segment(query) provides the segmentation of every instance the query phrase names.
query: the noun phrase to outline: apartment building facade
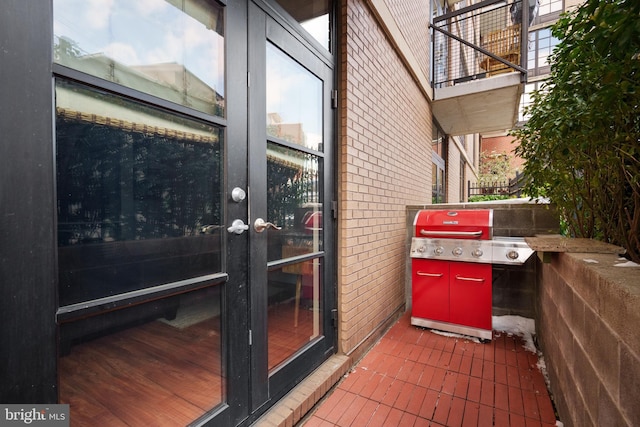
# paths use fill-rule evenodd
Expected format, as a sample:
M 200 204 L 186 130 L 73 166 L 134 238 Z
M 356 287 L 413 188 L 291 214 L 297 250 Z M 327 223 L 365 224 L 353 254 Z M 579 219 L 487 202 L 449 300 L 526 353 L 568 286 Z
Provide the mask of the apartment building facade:
M 424 0 L 323 0 L 302 2 L 283 0 L 153 0 L 143 1 L 8 0 L 0 17 L 0 109 L 1 303 L 2 333 L 0 403 L 69 403 L 73 425 L 146 424 L 249 425 L 333 354 L 347 355 L 354 362 L 409 305 L 404 276 L 406 257 L 406 206 L 465 200 L 465 182 L 478 171 L 479 132 L 503 128 L 505 114 L 479 120 L 469 112 L 492 90 L 499 90 L 510 122 L 524 83 L 519 71 L 498 77 L 501 83 L 478 91 L 472 84 L 434 87 L 431 27 L 434 15 L 474 6 Z
M 526 121 L 526 116 L 524 110 L 531 102 L 531 94 L 535 91 L 540 89 L 550 72 L 550 56 L 554 47 L 560 42 L 551 33 L 551 27 L 559 18 L 562 13 L 568 11 L 583 3 L 579 0 L 537 0 L 529 29 L 526 67 L 527 71 L 527 80 L 520 105 L 517 127 Z M 508 155 L 511 168 L 511 178 L 523 171 L 524 161 L 516 157 L 514 152 L 516 145 L 515 140 L 504 131 L 485 133 L 481 137 L 481 152 L 490 157 L 494 155 Z

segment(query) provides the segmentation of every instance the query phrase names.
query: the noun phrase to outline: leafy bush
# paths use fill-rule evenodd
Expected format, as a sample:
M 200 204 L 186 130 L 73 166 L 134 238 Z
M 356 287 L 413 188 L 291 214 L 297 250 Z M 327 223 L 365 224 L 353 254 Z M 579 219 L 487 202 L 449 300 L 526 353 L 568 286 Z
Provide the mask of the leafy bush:
M 478 184 L 490 186 L 496 183 L 502 183 L 507 182 L 514 172 L 510 162 L 511 157 L 506 151 L 498 152 L 494 151 L 488 152 L 483 151 L 480 155 L 480 167 Z
M 631 259 L 640 263 L 640 3 L 636 0 L 588 0 L 573 13 L 562 16 L 552 29 L 553 36 L 561 40 L 552 56 L 550 77 L 542 89 L 534 94 L 532 105 L 525 111 L 530 118 L 523 128 L 511 132 L 521 142 L 515 152 L 526 160 L 525 173 L 529 180 L 524 189 L 530 196 L 548 196 L 558 207 L 573 236 L 595 238 L 625 247 Z
M 476 195 L 474 196 L 470 196 L 469 198 L 469 202 L 481 202 L 488 201 L 503 200 L 511 198 L 507 195 Z

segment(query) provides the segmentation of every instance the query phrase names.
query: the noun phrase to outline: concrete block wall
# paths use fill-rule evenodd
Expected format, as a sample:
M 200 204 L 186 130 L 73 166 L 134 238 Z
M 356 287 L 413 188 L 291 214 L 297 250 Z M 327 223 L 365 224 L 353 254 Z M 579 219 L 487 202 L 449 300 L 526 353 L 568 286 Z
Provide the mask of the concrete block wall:
M 551 263 L 544 264 L 540 270 L 539 318 L 537 322 L 538 341 L 542 348 L 550 378 L 551 388 L 560 418 L 567 427 L 640 426 L 640 288 L 640 267 L 616 267 L 618 256 L 606 254 L 578 254 L 560 253 L 553 255 Z
M 407 207 L 407 239 L 406 243 L 407 259 L 405 268 L 406 282 L 407 305 L 411 306 L 411 262 L 408 256 L 411 238 L 413 234 L 413 221 L 418 211 L 422 209 L 493 209 L 494 215 L 494 236 L 519 237 L 524 237 L 542 234 L 559 234 L 559 219 L 553 205 L 538 204 L 519 199 L 505 201 L 478 203 L 444 204 Z M 537 315 L 537 298 L 538 294 L 536 277 L 540 261 L 534 253 L 524 265 L 513 266 L 509 265 L 493 265 L 493 315 L 517 315 L 534 319 Z

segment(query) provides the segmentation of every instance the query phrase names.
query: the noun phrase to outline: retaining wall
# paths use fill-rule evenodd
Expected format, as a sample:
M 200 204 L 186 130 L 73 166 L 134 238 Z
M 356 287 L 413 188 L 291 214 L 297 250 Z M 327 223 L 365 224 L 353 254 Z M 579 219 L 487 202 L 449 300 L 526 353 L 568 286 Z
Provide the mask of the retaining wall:
M 538 342 L 543 352 L 549 374 L 552 394 L 561 420 L 566 427 L 613 426 L 640 426 L 640 267 L 616 267 L 620 262 L 616 255 L 604 254 L 557 253 L 552 255 L 550 263 L 543 264 L 539 270 L 539 315 L 536 319 Z

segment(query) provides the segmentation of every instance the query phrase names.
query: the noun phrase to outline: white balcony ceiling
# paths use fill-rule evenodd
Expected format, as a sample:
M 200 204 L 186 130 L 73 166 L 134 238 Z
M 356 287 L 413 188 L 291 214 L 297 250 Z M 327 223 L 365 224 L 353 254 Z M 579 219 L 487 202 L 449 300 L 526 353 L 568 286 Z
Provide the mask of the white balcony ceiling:
M 484 133 L 504 131 L 513 128 L 518 119 L 519 105 L 524 86 L 521 80 L 521 73 L 515 72 L 468 82 L 445 88 L 434 89 L 433 114 L 445 133 L 452 136 L 479 133 Z

